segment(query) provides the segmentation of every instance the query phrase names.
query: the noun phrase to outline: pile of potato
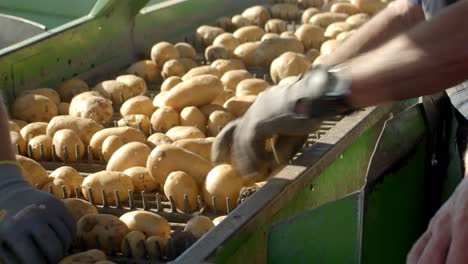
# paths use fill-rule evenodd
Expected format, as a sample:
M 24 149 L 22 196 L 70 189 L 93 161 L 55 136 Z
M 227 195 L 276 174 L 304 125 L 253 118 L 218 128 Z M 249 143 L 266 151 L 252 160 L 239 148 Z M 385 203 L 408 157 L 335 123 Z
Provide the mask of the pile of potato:
M 183 42 L 176 43 L 160 42 L 152 46 L 148 59 L 136 62 L 113 80 L 101 81 L 92 88 L 84 81 L 76 78 L 65 81 L 56 89 L 44 88 L 25 91 L 18 95 L 11 108 L 10 135 L 26 177 L 31 184 L 45 191 L 51 190 L 59 198 L 71 197 L 79 192 L 89 201 L 93 191 L 93 204 L 103 204 L 102 189 L 108 204 L 112 205 L 129 200 L 128 191 L 161 192 L 172 199 L 178 211 L 188 213 L 198 210 L 198 197 L 202 198 L 207 207 L 218 213 L 226 214 L 238 205 L 239 193 L 243 188 L 262 186 L 270 173 L 266 172 L 256 179 L 247 181 L 229 164 L 211 165 L 211 146 L 218 133 L 230 122 L 244 114 L 255 101 L 256 97 L 272 85 L 267 80 L 256 78 L 252 71 L 268 72 L 273 84 L 287 85 L 292 83 L 312 65 L 320 63 L 371 17 L 389 3 L 376 0 L 283 0 L 276 4 L 266 6 L 253 6 L 234 16 L 219 18 L 214 25 L 203 25 L 197 28 L 193 45 Z M 107 225 L 112 225 L 116 238 L 114 247 L 121 247 L 122 241 L 128 240 L 131 248 L 136 249 L 138 241 L 143 240 L 150 244 L 157 241 L 163 250 L 170 236 L 170 227 L 166 220 L 154 214 L 148 215 L 144 212 L 129 213 L 119 218 L 107 215 L 99 215 L 92 205 L 83 200 L 64 199 L 79 220 L 78 233 L 85 237 L 102 236 Z M 83 178 L 72 164 L 89 159 L 105 161 L 106 169 Z M 187 231 L 197 239 L 215 225 L 209 218 L 199 216 L 187 224 Z M 59 168 L 49 174 L 37 161 L 45 162 L 58 160 L 68 165 Z M 79 228 L 89 220 L 97 225 L 87 234 Z M 98 261 L 103 258 L 101 252 L 91 251 Z M 266 142 L 266 150 L 272 151 L 272 139 Z M 110 248 L 103 239 L 103 252 Z M 155 95 L 151 87 L 160 87 Z M 120 201 L 116 201 L 115 189 L 119 194 Z M 86 246 L 92 249 L 91 242 Z M 220 222 L 224 216 L 214 222 Z

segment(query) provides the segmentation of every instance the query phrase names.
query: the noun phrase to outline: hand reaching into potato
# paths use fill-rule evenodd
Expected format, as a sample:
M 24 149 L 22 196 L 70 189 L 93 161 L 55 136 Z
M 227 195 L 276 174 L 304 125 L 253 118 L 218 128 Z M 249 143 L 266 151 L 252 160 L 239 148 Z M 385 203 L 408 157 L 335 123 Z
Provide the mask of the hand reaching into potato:
M 273 87 L 260 94 L 255 102 L 244 115 L 226 126 L 220 133 L 213 144 L 212 155 L 213 162 L 217 164 L 226 162 L 229 158 L 229 145 L 232 149 L 232 163 L 245 177 L 255 177 L 258 172 L 263 170 L 273 157 L 265 149 L 265 141 L 276 134 L 283 136 L 297 136 L 306 135 L 311 132 L 318 129 L 322 119 L 349 111 L 351 108 L 346 101 L 346 97 L 349 91 L 349 83 L 345 80 L 330 72 L 318 69 L 304 75 L 296 82 L 289 86 L 281 87 Z

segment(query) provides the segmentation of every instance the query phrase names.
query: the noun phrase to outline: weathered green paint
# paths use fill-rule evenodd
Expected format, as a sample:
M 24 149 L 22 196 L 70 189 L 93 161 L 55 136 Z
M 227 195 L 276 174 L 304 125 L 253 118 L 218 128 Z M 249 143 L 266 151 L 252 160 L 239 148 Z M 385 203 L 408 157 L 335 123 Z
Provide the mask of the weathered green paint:
M 272 227 L 269 234 L 268 249 L 268 263 L 309 263 L 312 261 L 315 263 L 358 263 L 359 259 L 361 226 L 360 215 L 362 211 L 362 192 L 356 192 L 352 194 L 303 213 L 288 220 Z

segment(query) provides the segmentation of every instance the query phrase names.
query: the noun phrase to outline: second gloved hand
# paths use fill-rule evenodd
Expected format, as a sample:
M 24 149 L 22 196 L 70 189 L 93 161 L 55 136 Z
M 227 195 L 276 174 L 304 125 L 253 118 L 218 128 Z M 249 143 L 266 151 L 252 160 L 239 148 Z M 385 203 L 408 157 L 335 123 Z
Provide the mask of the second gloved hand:
M 351 111 L 346 99 L 349 92 L 349 82 L 335 74 L 325 70 L 318 69 L 303 75 L 297 82 L 289 86 L 270 88 L 258 96 L 255 102 L 244 115 L 226 126 L 217 137 L 212 148 L 212 159 L 215 164 L 223 163 L 228 160 L 230 148 L 232 152 L 232 164 L 246 177 L 254 177 L 260 170 L 264 169 L 266 165 L 273 157 L 265 149 L 265 141 L 276 134 L 283 136 L 299 136 L 308 134 L 318 129 L 322 119 Z

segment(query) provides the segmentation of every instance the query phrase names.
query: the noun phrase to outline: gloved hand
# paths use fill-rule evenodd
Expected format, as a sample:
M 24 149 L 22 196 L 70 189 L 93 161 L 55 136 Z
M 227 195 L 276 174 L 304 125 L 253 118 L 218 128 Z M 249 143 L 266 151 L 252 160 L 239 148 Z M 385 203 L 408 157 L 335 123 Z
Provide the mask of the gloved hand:
M 352 110 L 346 99 L 349 92 L 350 84 L 346 79 L 326 70 L 318 68 L 301 76 L 298 81 L 288 87 L 271 87 L 257 97 L 256 101 L 243 116 L 227 125 L 216 138 L 212 148 L 212 161 L 216 164 L 228 161 L 230 145 L 232 153 L 232 163 L 244 177 L 255 177 L 258 172 L 263 170 L 266 165 L 273 157 L 265 149 L 265 140 L 276 134 L 283 136 L 299 136 L 308 134 L 318 129 L 324 118 L 346 113 Z
M 21 170 L 16 165 L 8 165 L 2 164 L 0 169 L 0 263 L 8 264 L 13 263 L 57 263 L 67 252 L 73 238 L 76 226 L 75 221 L 63 203 L 48 193 L 33 189 L 24 179 L 21 174 Z

